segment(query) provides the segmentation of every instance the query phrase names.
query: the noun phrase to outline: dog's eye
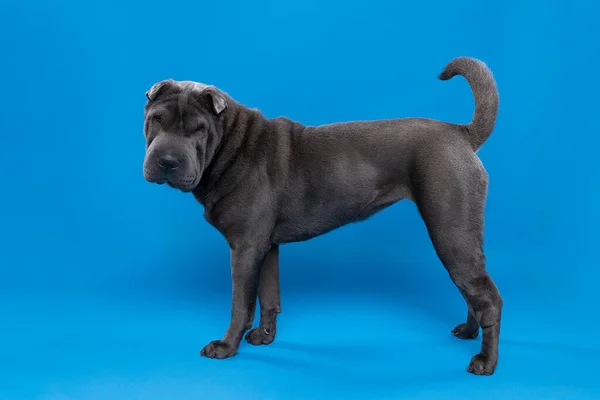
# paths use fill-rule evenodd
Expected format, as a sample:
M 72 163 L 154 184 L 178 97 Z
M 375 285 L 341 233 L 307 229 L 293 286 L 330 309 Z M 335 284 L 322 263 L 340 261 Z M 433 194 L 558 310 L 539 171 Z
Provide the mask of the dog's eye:
M 202 124 L 200 124 L 196 127 L 195 131 L 198 132 L 202 133 L 202 132 L 206 131 L 206 125 Z
M 151 118 L 151 122 L 157 124 L 161 124 L 162 122 L 162 120 L 160 116 L 156 115 Z

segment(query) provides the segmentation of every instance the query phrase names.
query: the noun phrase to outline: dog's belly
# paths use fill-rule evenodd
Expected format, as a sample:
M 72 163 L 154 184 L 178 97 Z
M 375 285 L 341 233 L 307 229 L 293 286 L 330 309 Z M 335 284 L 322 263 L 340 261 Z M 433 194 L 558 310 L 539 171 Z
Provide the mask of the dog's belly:
M 365 220 L 380 211 L 403 199 L 412 199 L 409 188 L 404 185 L 391 185 L 373 190 L 364 197 L 355 197 L 351 196 L 331 198 L 324 198 L 307 206 L 285 207 L 277 220 L 272 237 L 273 243 L 280 244 L 303 241 L 322 235 L 347 224 Z
M 305 137 L 298 138 L 295 149 L 296 153 L 290 165 L 290 172 L 278 209 L 278 213 L 272 240 L 277 243 L 283 243 L 307 240 L 347 224 L 363 220 L 404 198 L 412 198 L 410 191 L 410 169 L 415 160 L 409 135 L 400 135 L 394 127 L 396 123 L 383 121 L 372 123 L 352 123 L 320 128 Z

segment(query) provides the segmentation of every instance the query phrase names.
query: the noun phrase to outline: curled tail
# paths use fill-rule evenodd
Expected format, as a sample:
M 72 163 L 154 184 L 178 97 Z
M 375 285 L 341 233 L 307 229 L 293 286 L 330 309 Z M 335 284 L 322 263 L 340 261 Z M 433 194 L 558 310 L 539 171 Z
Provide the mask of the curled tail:
M 468 138 L 474 150 L 479 149 L 490 135 L 494 127 L 498 111 L 499 97 L 495 81 L 491 72 L 487 66 L 479 60 L 467 57 L 459 57 L 452 60 L 439 75 L 439 79 L 444 80 L 448 80 L 457 75 L 462 75 L 468 82 L 473 92 L 475 100 L 475 110 L 471 123 L 466 126 L 468 134 Z

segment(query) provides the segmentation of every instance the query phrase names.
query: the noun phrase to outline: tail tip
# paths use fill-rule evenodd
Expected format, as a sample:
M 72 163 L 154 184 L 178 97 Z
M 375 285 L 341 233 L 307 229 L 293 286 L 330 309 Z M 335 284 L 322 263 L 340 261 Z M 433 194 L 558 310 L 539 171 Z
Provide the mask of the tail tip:
M 447 64 L 442 72 L 438 76 L 439 79 L 443 81 L 449 80 L 460 73 L 460 65 L 465 63 L 466 57 L 458 57 L 453 59 Z
M 441 80 L 448 80 L 457 75 L 463 75 L 466 71 L 470 70 L 479 71 L 484 71 L 491 75 L 492 74 L 488 66 L 482 61 L 476 58 L 468 57 L 464 56 L 460 56 L 455 58 L 448 63 L 444 69 L 437 77 Z
M 439 80 L 445 81 L 450 79 L 456 75 L 456 73 L 454 73 L 447 68 L 446 67 L 438 76 Z

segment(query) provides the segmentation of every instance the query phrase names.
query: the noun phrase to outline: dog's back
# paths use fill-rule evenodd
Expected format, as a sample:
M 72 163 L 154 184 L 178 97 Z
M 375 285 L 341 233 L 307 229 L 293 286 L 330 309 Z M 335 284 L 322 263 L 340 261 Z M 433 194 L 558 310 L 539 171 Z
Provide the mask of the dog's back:
M 286 133 L 291 135 L 289 152 L 290 156 L 287 181 L 282 194 L 281 209 L 283 225 L 278 227 L 275 237 L 283 241 L 307 239 L 348 223 L 365 219 L 382 209 L 402 199 L 415 199 L 418 182 L 416 176 L 426 170 L 438 175 L 480 173 L 482 166 L 475 152 L 489 136 L 494 126 L 498 105 L 498 96 L 494 80 L 488 68 L 480 61 L 468 58 L 457 58 L 449 63 L 440 75 L 441 80 L 447 80 L 456 75 L 464 75 L 473 90 L 476 106 L 472 122 L 468 126 L 423 118 L 404 118 L 384 120 L 337 123 L 299 129 Z

